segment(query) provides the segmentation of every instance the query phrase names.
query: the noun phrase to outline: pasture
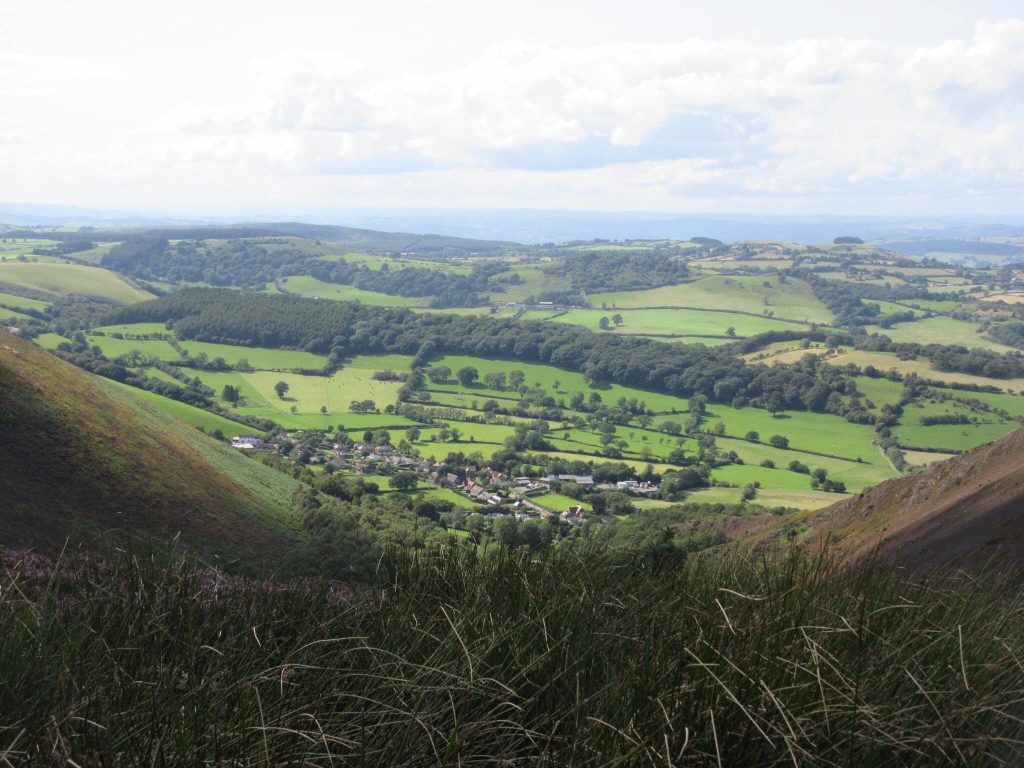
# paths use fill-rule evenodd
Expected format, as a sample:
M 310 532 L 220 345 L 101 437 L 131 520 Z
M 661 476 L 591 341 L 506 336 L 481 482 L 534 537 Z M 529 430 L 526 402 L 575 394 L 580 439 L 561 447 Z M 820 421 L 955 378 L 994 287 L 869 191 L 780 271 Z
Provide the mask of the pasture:
M 581 506 L 588 511 L 592 511 L 592 506 L 586 502 L 582 502 L 565 495 L 551 492 L 543 494 L 538 496 L 530 497 L 531 501 L 552 511 L 557 513 L 561 513 L 573 506 Z
M 762 441 L 767 442 L 772 435 L 778 434 L 789 438 L 791 447 L 802 450 L 830 454 L 853 460 L 860 459 L 869 463 L 877 457 L 877 452 L 872 443 L 875 437 L 873 428 L 869 425 L 853 424 L 830 414 L 801 411 L 788 411 L 775 417 L 765 410 L 749 407 L 738 409 L 722 404 L 709 404 L 705 425 L 712 428 L 719 422 L 723 424 L 726 434 L 740 438 L 750 431 L 759 432 Z
M 600 293 L 593 294 L 590 298 L 593 306 L 624 309 L 631 308 L 674 307 L 745 311 L 759 313 L 766 309 L 772 311 L 775 316 L 804 323 L 831 323 L 835 317 L 813 294 L 809 286 L 801 280 L 788 279 L 783 284 L 778 276 L 739 276 L 711 275 L 691 282 L 641 291 Z
M 728 340 L 730 327 L 736 337 L 744 337 L 772 331 L 789 331 L 803 327 L 777 319 L 722 311 L 708 311 L 693 309 L 579 309 L 552 318 L 551 322 L 578 324 L 597 332 L 602 317 L 610 321 L 615 314 L 621 315 L 623 322 L 621 326 L 613 326 L 609 333 L 655 335 L 662 334 L 717 336 Z
M 139 352 L 144 355 L 168 362 L 176 362 L 181 360 L 180 355 L 166 340 L 156 339 L 119 339 L 109 336 L 87 335 L 88 343 L 92 346 L 98 346 L 106 357 L 112 360 L 135 351 Z
M 114 272 L 96 267 L 59 263 L 25 263 L 13 261 L 0 262 L 0 282 L 33 290 L 57 295 L 71 293 L 107 299 L 119 303 L 133 303 L 153 298 L 153 295 L 136 287 Z
M 205 353 L 210 360 L 220 357 L 232 366 L 244 359 L 248 361 L 250 366 L 260 370 L 320 369 L 326 364 L 326 356 L 319 355 L 299 350 L 291 350 L 257 347 L 248 347 L 202 342 L 190 340 L 182 340 L 180 345 L 192 357 Z
M 463 356 L 445 356 L 432 365 L 445 365 L 453 371 L 452 381 L 439 384 L 428 383 L 431 390 L 449 391 L 478 398 L 481 402 L 490 397 L 519 398 L 514 392 L 489 390 L 480 383 L 467 388 L 460 385 L 454 378 L 455 372 L 464 367 L 474 367 L 478 370 L 481 383 L 485 374 L 517 370 L 524 371 L 526 386 L 539 385 L 556 397 L 563 396 L 567 401 L 569 393 L 582 391 L 587 398 L 595 391 L 604 403 L 615 403 L 620 397 L 635 398 L 646 403 L 649 408 L 658 413 L 672 413 L 685 412 L 688 408 L 686 400 L 670 395 L 613 384 L 597 389 L 591 389 L 581 373 L 563 370 L 549 365 Z
M 12 308 L 19 309 L 32 309 L 41 311 L 50 306 L 50 302 L 31 299 L 8 293 L 0 292 L 0 305 L 5 305 Z
M 283 411 L 289 411 L 294 405 L 300 413 L 318 413 L 324 405 L 334 421 L 343 420 L 342 416 L 350 413 L 349 408 L 350 401 L 374 400 L 380 408 L 395 402 L 401 383 L 376 381 L 365 371 L 345 367 L 334 376 L 313 376 L 267 371 L 257 371 L 241 375 L 266 402 Z M 285 381 L 290 388 L 283 398 L 279 398 L 273 388 L 278 381 Z
M 172 336 L 173 332 L 167 328 L 164 323 L 156 322 L 151 323 L 144 323 L 124 324 L 95 327 L 89 332 L 94 333 L 107 335 L 120 334 L 130 336 Z
M 986 423 L 962 425 L 938 425 L 928 426 L 899 424 L 893 428 L 893 432 L 902 446 L 911 449 L 922 448 L 953 452 L 965 451 L 984 443 L 1003 437 L 1021 426 L 1018 422 L 1005 422 L 1003 423 Z
M 380 306 L 422 307 L 429 306 L 430 297 L 405 297 L 364 290 L 351 286 L 324 282 L 310 276 L 293 276 L 281 279 L 281 284 L 285 292 L 302 296 L 341 301 L 358 301 L 367 305 Z
M 979 324 L 944 316 L 936 316 L 910 322 L 897 324 L 888 329 L 877 326 L 868 326 L 864 329 L 869 333 L 879 333 L 887 336 L 897 343 L 944 344 L 956 344 L 971 348 L 982 348 L 1000 352 L 1014 352 L 1014 348 L 988 339 L 981 333 Z

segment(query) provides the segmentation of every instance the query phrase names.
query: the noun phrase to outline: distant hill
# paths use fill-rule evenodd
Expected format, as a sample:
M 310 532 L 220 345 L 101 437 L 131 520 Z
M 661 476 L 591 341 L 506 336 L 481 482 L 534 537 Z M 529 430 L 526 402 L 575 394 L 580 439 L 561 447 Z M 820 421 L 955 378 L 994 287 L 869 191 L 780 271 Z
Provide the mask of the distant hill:
M 59 550 L 67 539 L 86 542 L 105 530 L 129 528 L 135 533 L 165 540 L 175 538 L 184 546 L 223 563 L 237 560 L 252 568 L 261 562 L 282 562 L 301 535 L 297 521 L 291 519 L 290 496 L 298 482 L 139 402 L 110 382 L 80 370 L 12 334 L 0 330 L 0 544 L 32 547 L 45 551 Z
M 404 252 L 429 253 L 454 252 L 464 253 L 495 253 L 517 245 L 512 241 L 480 240 L 431 234 L 396 233 L 331 225 L 320 225 L 295 222 L 278 222 L 170 227 L 166 226 L 99 229 L 94 229 L 85 233 L 47 231 L 44 236 L 55 240 L 88 238 L 93 242 L 130 240 L 138 238 L 197 239 L 223 239 L 251 237 L 292 236 L 340 244 L 360 250 L 396 253 Z M 31 230 L 13 230 L 5 233 L 6 237 L 40 237 L 40 232 Z
M 813 537 L 838 536 L 842 547 L 857 556 L 876 551 L 884 558 L 893 559 L 915 571 L 948 565 L 980 566 L 994 558 L 1001 564 L 1015 569 L 1024 566 L 1024 428 L 999 440 L 988 443 L 918 474 L 890 480 L 816 513 L 808 521 Z
M 888 241 L 881 244 L 886 248 L 905 255 L 921 257 L 929 254 L 942 253 L 961 255 L 975 255 L 979 256 L 1017 258 L 1024 254 L 1024 248 L 1014 244 L 972 240 L 953 239 L 945 238 L 943 239 L 928 239 L 897 241 Z

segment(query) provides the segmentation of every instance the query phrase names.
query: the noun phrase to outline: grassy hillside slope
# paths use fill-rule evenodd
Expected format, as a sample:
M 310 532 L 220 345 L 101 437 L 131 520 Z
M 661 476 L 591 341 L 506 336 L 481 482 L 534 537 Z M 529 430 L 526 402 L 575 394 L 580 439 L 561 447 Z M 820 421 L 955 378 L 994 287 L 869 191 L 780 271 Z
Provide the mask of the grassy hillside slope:
M 256 560 L 281 558 L 301 535 L 288 510 L 293 480 L 234 451 L 102 379 L 90 375 L 9 334 L 0 332 L 0 541 L 9 545 L 30 546 L 45 550 L 60 549 L 66 538 L 83 539 L 107 529 L 128 527 L 135 532 L 160 538 L 180 536 L 180 541 L 204 554 L 254 564 Z
M 7 262 L 0 265 L 0 282 L 50 294 L 72 293 L 106 299 L 119 303 L 131 303 L 151 299 L 153 295 L 138 288 L 119 275 L 109 270 L 73 264 L 51 263 L 29 263 Z
M 836 535 L 851 552 L 865 554 L 877 548 L 881 555 L 892 558 L 911 568 L 920 570 L 947 564 L 983 565 L 991 561 L 1019 570 L 1024 561 L 1024 432 L 1024 428 L 994 442 L 985 444 L 922 473 L 888 481 L 819 512 L 809 520 L 811 528 L 817 536 Z

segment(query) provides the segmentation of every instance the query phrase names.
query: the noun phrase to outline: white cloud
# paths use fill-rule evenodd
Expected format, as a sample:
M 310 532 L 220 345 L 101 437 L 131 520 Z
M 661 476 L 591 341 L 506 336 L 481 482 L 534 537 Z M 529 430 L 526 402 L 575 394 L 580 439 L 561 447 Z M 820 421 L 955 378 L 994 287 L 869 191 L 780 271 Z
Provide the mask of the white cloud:
M 396 204 L 548 206 L 681 209 L 702 196 L 709 201 L 747 201 L 746 210 L 794 200 L 842 207 L 843 199 L 929 197 L 948 209 L 968 187 L 1005 207 L 1024 192 L 1024 20 L 980 21 L 969 35 L 923 45 L 861 38 L 819 37 L 778 41 L 685 37 L 674 42 L 575 44 L 506 41 L 485 46 L 459 64 L 398 70 L 347 53 L 298 50 L 253 58 L 238 64 L 243 80 L 215 71 L 207 83 L 199 63 L 171 72 L 159 61 L 137 77 L 101 61 L 0 54 L 0 105 L 22 98 L 25 108 L 17 113 L 1 105 L 0 141 L 9 148 L 0 158 L 9 187 L 25 198 L 48 188 L 32 177 L 41 167 L 60 172 L 53 189 L 79 190 L 90 180 L 113 201 L 125 183 L 148 182 L 140 198 L 191 184 L 196 191 L 190 200 L 245 204 L 267 199 L 391 201 Z M 186 95 L 171 102 L 143 92 L 144 77 L 159 77 L 165 92 Z M 52 103 L 65 100 L 72 119 L 54 120 Z

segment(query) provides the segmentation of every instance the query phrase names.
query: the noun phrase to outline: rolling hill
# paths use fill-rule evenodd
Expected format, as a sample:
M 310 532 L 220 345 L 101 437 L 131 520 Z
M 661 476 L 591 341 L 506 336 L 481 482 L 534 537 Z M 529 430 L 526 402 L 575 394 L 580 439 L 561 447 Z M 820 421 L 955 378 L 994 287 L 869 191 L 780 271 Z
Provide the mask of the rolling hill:
M 948 565 L 977 567 L 992 561 L 1010 568 L 1020 568 L 1024 561 L 1024 429 L 1020 429 L 1001 439 L 985 444 L 918 474 L 890 480 L 814 514 L 809 520 L 812 538 L 838 537 L 846 551 L 860 556 L 875 552 L 919 572 Z
M 241 454 L 123 391 L 115 384 L 77 369 L 14 335 L 0 331 L 0 542 L 6 545 L 59 551 L 66 539 L 89 540 L 104 530 L 123 529 L 158 539 L 174 539 L 204 556 L 229 563 L 237 557 L 252 565 L 265 560 L 282 560 L 302 537 L 297 523 L 290 514 L 290 496 L 298 482 Z
M 176 239 L 206 239 L 279 236 L 287 235 L 341 244 L 354 248 L 375 251 L 428 253 L 449 250 L 481 253 L 500 251 L 518 244 L 510 241 L 473 239 L 440 235 L 381 231 L 334 225 L 322 225 L 292 222 L 254 223 L 245 224 L 114 228 L 88 231 L 89 239 L 96 242 L 129 240 L 142 237 Z M 75 232 L 45 231 L 44 237 L 56 240 L 82 238 L 82 234 Z M 5 235 L 16 238 L 39 237 L 41 233 L 30 229 L 8 231 Z

